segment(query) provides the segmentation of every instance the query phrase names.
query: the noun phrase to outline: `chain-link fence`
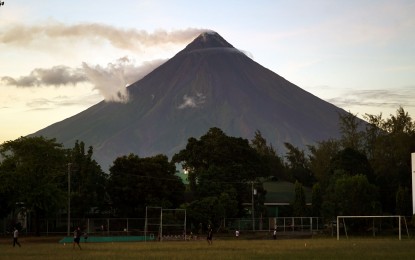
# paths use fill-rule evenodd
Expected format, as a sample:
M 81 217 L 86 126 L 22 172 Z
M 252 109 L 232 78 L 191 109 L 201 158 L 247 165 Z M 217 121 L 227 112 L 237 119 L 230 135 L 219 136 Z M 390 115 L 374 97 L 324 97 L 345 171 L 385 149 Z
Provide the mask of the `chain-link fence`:
M 289 231 L 316 232 L 323 229 L 324 225 L 323 220 L 317 217 L 274 217 L 270 218 L 240 219 L 242 218 L 234 219 L 227 219 L 223 221 L 223 225 L 224 229 L 228 230 L 251 231 L 270 231 L 276 229 L 279 231 L 287 232 Z
M 91 236 L 143 236 L 151 234 L 158 236 L 160 232 L 160 225 L 162 225 L 163 235 L 176 236 L 180 236 L 186 233 L 194 232 L 196 234 L 201 232 L 193 229 L 185 221 L 185 216 L 179 215 L 183 212 L 164 212 L 162 222 L 159 216 L 148 216 L 146 224 L 146 218 L 99 218 L 71 219 L 69 224 L 70 236 L 78 226 L 84 232 Z M 227 232 L 242 231 L 271 231 L 275 229 L 280 232 L 298 231 L 307 232 L 315 232 L 324 229 L 324 224 L 321 218 L 313 217 L 275 217 L 273 218 L 231 218 L 223 220 L 220 227 L 215 227 L 215 231 Z M 40 235 L 68 235 L 68 224 L 67 219 L 63 218 L 58 219 L 41 219 L 38 223 L 37 230 Z M 4 218 L 0 228 L 0 233 L 5 234 L 11 231 L 16 224 Z M 29 218 L 25 223 L 21 223 L 23 227 L 21 231 L 22 234 L 35 234 L 35 228 Z

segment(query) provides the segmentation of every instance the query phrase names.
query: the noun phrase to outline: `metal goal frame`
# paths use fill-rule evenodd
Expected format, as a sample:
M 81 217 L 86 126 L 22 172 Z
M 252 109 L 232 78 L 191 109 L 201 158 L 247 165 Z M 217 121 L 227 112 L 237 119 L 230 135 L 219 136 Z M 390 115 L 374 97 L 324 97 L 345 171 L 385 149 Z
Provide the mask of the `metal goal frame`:
M 402 238 L 402 226 L 401 219 L 403 218 L 407 233 L 409 239 L 409 231 L 407 225 L 406 220 L 404 216 L 396 215 L 386 215 L 384 216 L 337 216 L 337 222 L 336 226 L 337 230 L 337 240 L 341 239 L 340 238 L 340 224 L 339 220 L 343 220 L 343 225 L 345 232 L 346 237 L 348 240 L 347 230 L 346 226 L 345 219 L 350 218 L 356 218 L 367 219 L 372 218 L 373 220 L 376 218 L 398 218 L 399 236 L 399 240 L 403 239 Z

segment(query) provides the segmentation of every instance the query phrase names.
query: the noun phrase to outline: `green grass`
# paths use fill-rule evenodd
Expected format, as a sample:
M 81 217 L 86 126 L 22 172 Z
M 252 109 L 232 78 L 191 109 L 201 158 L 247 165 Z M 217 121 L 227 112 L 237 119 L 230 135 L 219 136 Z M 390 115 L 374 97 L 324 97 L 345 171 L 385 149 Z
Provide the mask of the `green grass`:
M 338 241 L 334 238 L 271 240 L 214 240 L 213 245 L 208 245 L 205 240 L 182 242 L 152 242 L 114 243 L 97 243 L 81 244 L 82 250 L 72 248 L 72 244 L 63 245 L 53 241 L 38 241 L 21 238 L 22 247 L 12 247 L 11 240 L 0 240 L 0 259 L 56 259 L 60 260 L 73 259 L 192 259 L 320 259 L 415 259 L 415 239 L 404 239 L 400 241 L 396 238 L 378 239 L 371 238 L 365 239 L 346 239 Z

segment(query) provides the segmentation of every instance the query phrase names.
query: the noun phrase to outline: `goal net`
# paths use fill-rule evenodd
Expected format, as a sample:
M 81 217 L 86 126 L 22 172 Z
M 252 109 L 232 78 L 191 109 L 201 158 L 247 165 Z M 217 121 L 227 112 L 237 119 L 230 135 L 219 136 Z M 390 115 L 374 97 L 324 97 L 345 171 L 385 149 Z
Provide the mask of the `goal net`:
M 377 235 L 394 234 L 397 232 L 400 241 L 402 237 L 402 226 L 404 226 L 409 239 L 409 233 L 405 217 L 396 215 L 391 216 L 337 216 L 337 222 L 335 223 L 337 230 L 337 240 L 341 239 L 340 238 L 340 232 L 343 231 L 348 240 L 350 233 L 357 234 L 365 235 L 370 234 L 374 237 Z
M 146 207 L 145 228 L 144 226 L 145 234 L 145 241 L 150 240 L 154 241 L 155 240 L 161 241 L 166 240 L 186 240 L 186 209 L 165 209 L 161 207 Z

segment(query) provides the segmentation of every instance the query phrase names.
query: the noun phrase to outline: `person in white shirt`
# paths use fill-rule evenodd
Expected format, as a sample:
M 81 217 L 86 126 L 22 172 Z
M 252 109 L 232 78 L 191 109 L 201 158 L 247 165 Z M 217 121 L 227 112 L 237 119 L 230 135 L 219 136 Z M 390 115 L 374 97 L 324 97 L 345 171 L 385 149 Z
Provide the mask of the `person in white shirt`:
M 16 243 L 20 248 L 21 246 L 21 245 L 18 241 L 19 232 L 17 228 L 15 228 L 13 234 L 13 247 L 15 247 Z

